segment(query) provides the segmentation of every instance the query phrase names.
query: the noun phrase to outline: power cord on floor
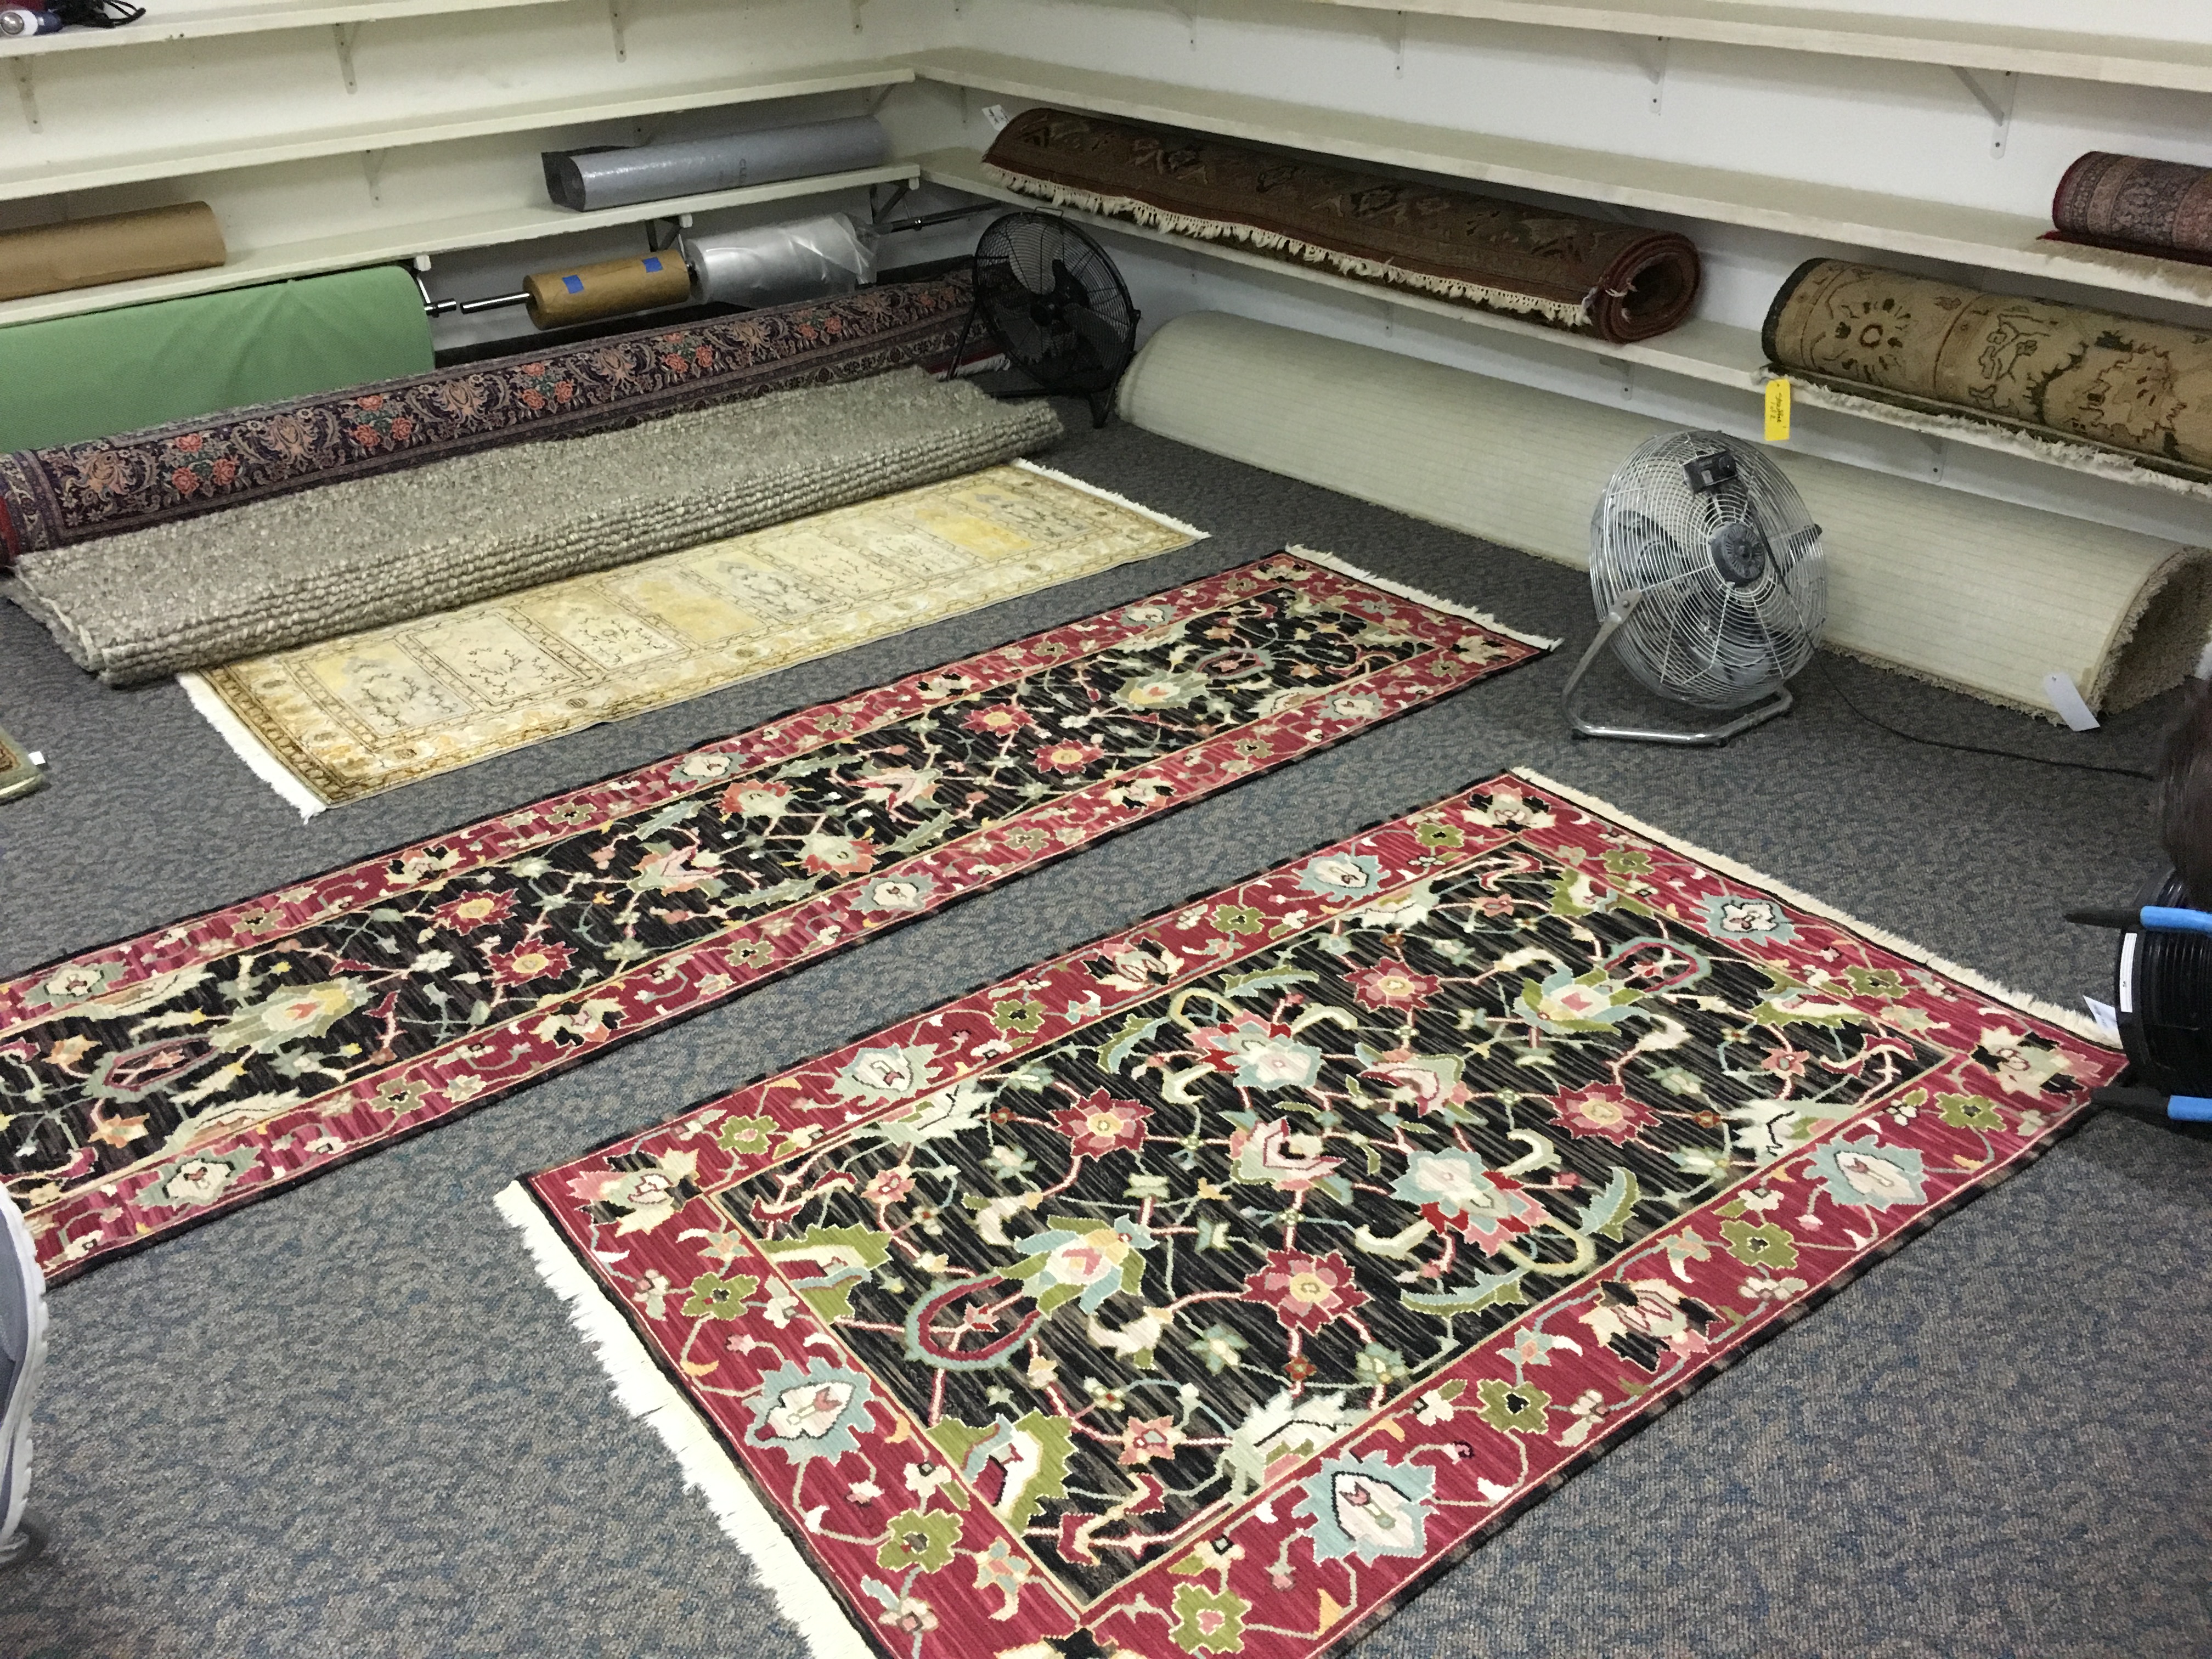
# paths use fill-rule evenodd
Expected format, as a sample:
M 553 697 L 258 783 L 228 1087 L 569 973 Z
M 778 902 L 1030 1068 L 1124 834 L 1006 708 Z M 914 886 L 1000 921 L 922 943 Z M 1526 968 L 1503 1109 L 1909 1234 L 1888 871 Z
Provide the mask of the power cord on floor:
M 1853 714 L 1862 720 L 1893 737 L 1911 743 L 1960 752 L 2014 759 L 2054 768 L 2126 777 L 2156 782 L 2155 775 L 2148 771 L 2046 758 L 2012 750 L 1940 740 L 1901 731 L 1860 708 L 1816 653 L 1815 661 L 1825 680 Z

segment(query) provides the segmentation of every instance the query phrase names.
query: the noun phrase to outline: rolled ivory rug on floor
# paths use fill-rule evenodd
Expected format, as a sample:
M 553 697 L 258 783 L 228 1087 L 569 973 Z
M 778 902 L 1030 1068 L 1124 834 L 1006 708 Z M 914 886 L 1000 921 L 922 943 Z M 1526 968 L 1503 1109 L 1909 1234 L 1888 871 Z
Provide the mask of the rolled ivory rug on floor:
M 684 754 L 0 981 L 0 1104 L 13 1119 L 0 1143 L 0 1180 L 24 1210 L 50 1280 L 165 1237 L 414 1133 L 1105 838 L 1320 750 L 1540 655 L 1546 648 L 1474 612 L 1396 591 L 1323 556 L 1292 550 L 701 745 Z M 1162 966 L 1136 957 L 1117 970 L 1141 980 Z M 1018 1000 L 1006 1010 L 1010 1030 L 1030 1023 Z
M 740 188 L 785 179 L 855 170 L 880 165 L 889 155 L 889 136 L 872 115 L 786 125 L 667 143 L 545 153 L 543 159 L 549 195 L 555 204 L 580 212 Z
M 48 626 L 74 659 L 112 684 L 130 684 L 428 614 L 570 575 L 602 570 L 1007 459 L 1056 441 L 1063 428 L 1046 403 L 996 403 L 969 385 L 908 369 L 863 380 L 776 394 L 559 442 L 522 445 L 254 504 L 216 517 L 166 525 L 43 553 L 24 561 L 4 583 L 7 596 Z
M 1218 313 L 1195 313 L 1167 323 L 1139 354 L 1121 387 L 1121 412 L 1134 424 L 1185 442 L 1565 563 L 1587 565 L 1591 512 L 1611 472 L 1646 437 L 1679 428 L 1641 416 L 1359 345 Z M 1824 529 L 1829 576 L 1826 642 L 1839 650 L 1994 701 L 2051 717 L 2045 674 L 2068 673 L 2094 708 L 2116 712 L 2176 684 L 2192 670 L 2212 626 L 2212 552 L 1806 456 L 1775 454 Z
M 605 572 L 520 591 L 496 599 L 185 677 L 187 692 L 256 771 L 307 815 L 599 722 L 620 719 L 988 605 L 1188 545 L 1205 533 L 1024 461 L 884 496 Z
M 2038 1158 L 2125 1063 L 2061 1012 L 2033 1006 L 1732 864 L 1528 774 L 1503 776 L 1209 895 L 1161 891 L 1153 917 L 526 1179 L 497 1199 L 571 1316 L 625 1407 L 653 1425 L 817 1659 L 1103 1654 L 1316 1659 L 1347 1651 L 1469 1548 L 1931 1224 Z
M 714 322 L 646 329 L 566 349 L 411 375 L 88 441 L 0 455 L 0 567 L 20 556 L 173 520 L 195 517 L 297 490 L 543 437 L 571 436 L 784 388 L 851 380 L 908 365 L 934 366 L 952 353 L 972 306 L 966 273 L 931 281 L 885 285 L 826 301 L 810 301 Z
M 410 274 L 397 266 L 382 266 L 0 326 L 0 453 L 70 445 L 226 410 L 428 371 L 434 362 L 429 323 Z M 17 540 L 11 525 L 0 538 Z
M 1990 294 L 1887 269 L 1818 258 L 1800 266 L 1778 294 L 1765 322 L 1764 348 L 1776 368 L 1861 396 L 2060 441 L 2098 446 L 2200 482 L 2212 481 L 2212 332 L 2058 302 Z
M 1289 259 L 1626 342 L 1645 339 L 1676 326 L 1689 315 L 1700 283 L 1698 251 L 1683 236 L 1338 167 L 1327 161 L 1249 148 L 1231 142 L 1040 106 L 1018 116 L 1001 131 L 984 157 L 984 173 L 1009 188 L 1046 201 L 1205 240 L 1231 240 Z
M 2070 166 L 2055 191 L 2051 211 L 2055 229 L 2047 238 L 2200 263 L 2212 263 L 2212 169 L 2189 164 L 2094 150 L 2082 155 Z
M 223 234 L 211 207 L 203 201 L 173 206 L 75 220 L 0 233 L 0 300 L 15 299 L 225 264 L 228 255 Z

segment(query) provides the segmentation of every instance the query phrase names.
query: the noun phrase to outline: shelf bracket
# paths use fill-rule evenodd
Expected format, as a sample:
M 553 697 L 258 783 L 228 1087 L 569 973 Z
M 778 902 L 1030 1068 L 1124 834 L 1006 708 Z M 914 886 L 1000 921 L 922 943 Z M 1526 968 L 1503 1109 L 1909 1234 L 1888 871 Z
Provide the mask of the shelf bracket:
M 1947 471 L 1949 451 L 1948 441 L 1932 434 L 1918 434 L 1924 447 L 1923 463 L 1928 479 L 1935 483 L 1942 482 Z
M 1597 361 L 1617 388 L 1620 400 L 1625 403 L 1632 401 L 1634 392 L 1633 364 L 1629 360 L 1601 355 Z
M 337 57 L 347 92 L 352 94 L 358 92 L 353 49 L 359 26 L 357 22 L 332 25 Z
M 862 33 L 864 26 L 863 8 L 867 0 L 849 0 L 853 31 L 856 33 Z
M 1406 13 L 1401 10 L 1394 13 L 1391 36 L 1394 56 L 1394 78 L 1401 80 L 1404 79 L 1407 27 Z
M 892 182 L 890 196 L 878 205 L 877 200 L 877 185 L 869 186 L 870 207 L 870 221 L 872 228 L 879 228 L 889 214 L 894 210 L 910 191 L 911 187 L 908 181 L 899 180 Z
M 19 96 L 27 124 L 32 131 L 42 131 L 42 120 L 36 97 L 33 64 L 28 58 L 18 58 L 14 60 L 13 68 Z
M 362 152 L 363 174 L 373 205 L 381 206 L 380 181 L 387 151 L 380 149 Z
M 1953 64 L 1954 73 L 1984 110 L 1993 124 L 1991 155 L 2001 159 L 2005 154 L 2014 108 L 2019 76 L 2008 70 L 1996 74 L 1993 82 L 1985 82 L 1982 72 Z
M 1198 15 L 1197 0 L 1166 0 L 1167 7 L 1186 22 L 1188 44 L 1194 52 L 1197 47 L 1197 30 Z
M 1662 113 L 1664 86 L 1668 67 L 1670 42 L 1667 37 L 1650 37 L 1623 36 L 1623 44 L 1650 84 L 1648 105 L 1650 113 Z
M 875 88 L 867 97 L 866 106 L 866 113 L 872 116 L 878 112 L 898 83 L 893 82 Z
M 608 9 L 617 62 L 627 62 L 626 25 L 623 0 L 609 0 Z

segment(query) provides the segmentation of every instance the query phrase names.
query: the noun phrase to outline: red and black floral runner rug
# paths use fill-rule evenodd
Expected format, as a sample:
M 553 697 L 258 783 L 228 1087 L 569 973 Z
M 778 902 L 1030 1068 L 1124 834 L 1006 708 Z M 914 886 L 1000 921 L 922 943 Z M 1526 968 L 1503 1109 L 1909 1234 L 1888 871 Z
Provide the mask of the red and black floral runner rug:
M 1963 1199 L 2034 1157 L 2123 1061 L 2071 1029 L 1710 856 L 1678 847 L 1537 780 L 1505 775 L 1019 974 L 529 1180 L 501 1199 L 635 1408 L 666 1435 L 817 1651 L 950 1659 L 991 1654 L 1310 1658 L 1350 1641 L 1527 1502 Z
M 1295 550 L 718 741 L 629 773 L 0 983 L 0 1179 L 25 1211 L 51 1281 L 439 1122 L 623 1041 L 722 1002 L 763 981 L 1473 684 L 1546 649 L 1468 614 L 1407 599 Z

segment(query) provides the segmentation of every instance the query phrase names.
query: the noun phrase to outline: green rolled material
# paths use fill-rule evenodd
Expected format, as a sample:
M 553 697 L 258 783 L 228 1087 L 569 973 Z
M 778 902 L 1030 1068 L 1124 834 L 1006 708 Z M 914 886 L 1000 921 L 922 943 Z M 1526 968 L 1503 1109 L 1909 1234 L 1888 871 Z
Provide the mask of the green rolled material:
M 416 286 L 404 270 L 388 266 L 264 285 L 0 328 L 0 453 L 82 441 L 240 406 L 426 372 L 434 366 L 429 327 Z

